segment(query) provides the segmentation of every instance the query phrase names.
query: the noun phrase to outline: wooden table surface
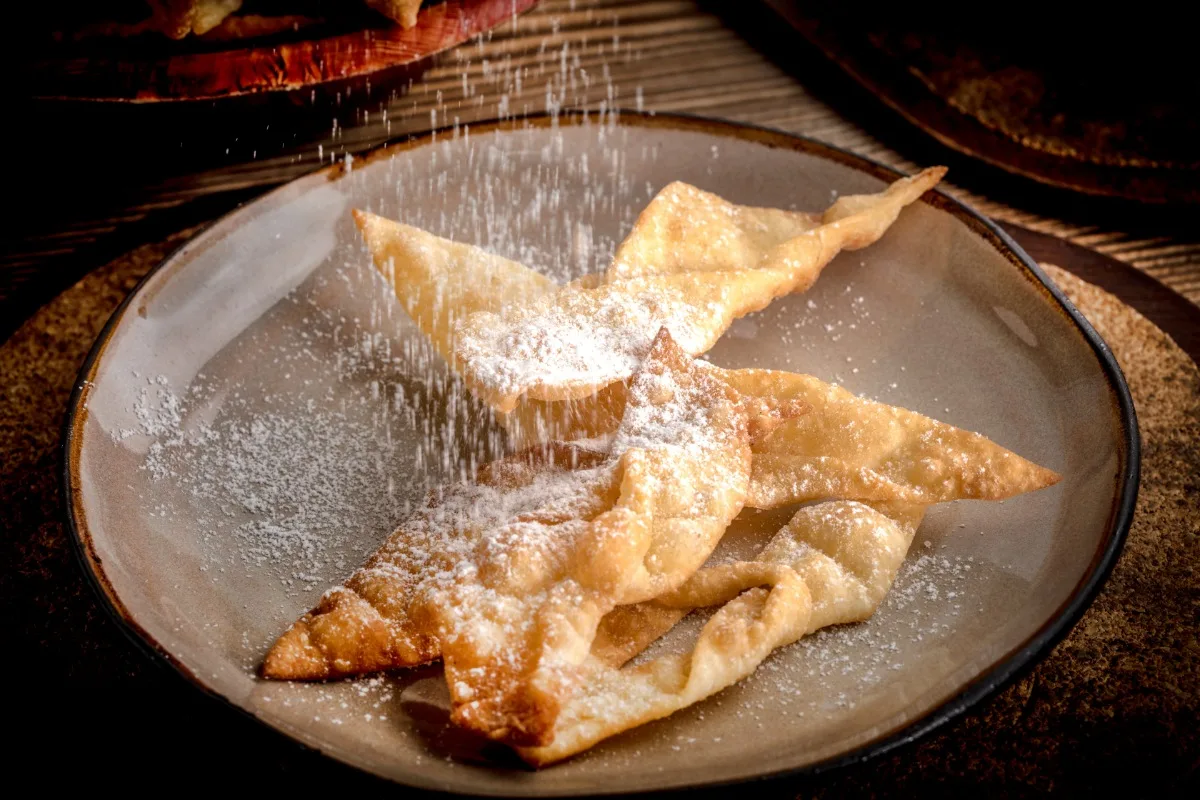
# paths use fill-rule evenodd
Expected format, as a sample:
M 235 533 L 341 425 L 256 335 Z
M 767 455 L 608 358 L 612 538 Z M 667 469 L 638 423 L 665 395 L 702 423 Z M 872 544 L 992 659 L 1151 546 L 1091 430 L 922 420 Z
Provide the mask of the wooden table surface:
M 1044 187 L 959 156 L 888 111 L 793 34 L 772 12 L 757 3 L 697 3 L 690 0 L 544 0 L 538 8 L 476 41 L 445 54 L 410 87 L 371 88 L 386 99 L 365 112 L 353 96 L 320 99 L 309 109 L 252 108 L 234 111 L 206 105 L 193 109 L 23 103 L 19 96 L 7 99 L 24 124 L 2 126 L 17 200 L 0 233 L 0 339 L 37 307 L 88 271 L 132 247 L 218 215 L 258 193 L 349 152 L 359 152 L 395 137 L 437 126 L 563 106 L 642 108 L 709 115 L 774 127 L 828 141 L 903 170 L 940 162 L 952 167 L 945 189 L 989 215 L 1094 248 L 1140 268 L 1195 302 L 1200 300 L 1200 232 L 1194 224 L 1195 209 L 1173 210 L 1091 199 Z

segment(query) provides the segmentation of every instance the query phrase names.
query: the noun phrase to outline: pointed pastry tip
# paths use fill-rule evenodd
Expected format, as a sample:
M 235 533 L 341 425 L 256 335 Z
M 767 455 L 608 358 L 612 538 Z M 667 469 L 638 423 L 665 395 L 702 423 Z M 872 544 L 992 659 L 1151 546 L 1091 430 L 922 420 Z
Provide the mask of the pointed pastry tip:
M 322 680 L 404 666 L 426 660 L 415 655 L 408 659 L 396 652 L 388 625 L 380 613 L 355 591 L 345 586 L 328 591 L 316 607 L 290 627 L 274 644 L 264 660 L 261 671 L 264 678 L 286 680 Z
M 351 210 L 351 214 L 358 229 L 369 245 L 375 244 L 373 240 L 376 236 L 385 235 L 389 229 L 401 230 L 407 227 L 399 223 L 371 212 L 355 208 Z
M 920 174 L 925 175 L 934 181 L 934 183 L 938 182 L 948 173 L 948 167 L 939 165 L 924 169 Z
M 989 469 L 988 479 L 975 483 L 974 499 L 1001 500 L 1051 487 L 1060 482 L 1062 478 L 1060 474 L 1007 450 L 1002 450 L 1001 459 L 993 460 Z
M 306 619 L 300 619 L 274 643 L 263 662 L 261 669 L 262 677 L 273 680 L 320 680 L 329 677 L 329 670 L 326 657 L 311 640 L 309 627 Z
M 1030 489 L 1031 491 L 1056 485 L 1062 480 L 1062 475 L 1051 469 L 1038 465 L 1038 472 L 1035 478 L 1036 486 Z

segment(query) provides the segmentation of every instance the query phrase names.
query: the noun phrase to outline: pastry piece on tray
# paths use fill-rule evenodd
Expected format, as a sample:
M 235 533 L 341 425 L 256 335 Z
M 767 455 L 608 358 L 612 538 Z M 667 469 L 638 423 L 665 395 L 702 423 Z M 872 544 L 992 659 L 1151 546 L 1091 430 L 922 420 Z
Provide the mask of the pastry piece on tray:
M 264 10 L 279 12 L 269 16 L 252 13 L 240 16 L 234 16 L 242 7 L 245 0 L 147 0 L 151 16 L 141 22 L 134 24 L 115 22 L 89 26 L 84 33 L 95 34 L 135 35 L 147 31 L 155 31 L 175 39 L 182 39 L 190 35 L 209 35 L 221 39 L 241 38 L 257 35 L 267 35 L 289 29 L 294 24 L 314 23 L 320 19 L 296 13 L 288 14 L 288 4 L 279 4 L 277 8 Z M 401 25 L 405 29 L 415 27 L 422 0 L 365 0 L 367 6 Z M 319 9 L 311 8 L 312 4 L 296 3 L 296 11 L 310 11 L 321 13 Z M 260 10 L 261 3 L 251 3 L 251 11 Z M 340 5 L 335 3 L 325 3 L 326 7 Z
M 822 499 L 826 500 L 800 509 L 786 527 L 751 561 L 702 569 L 678 590 L 648 602 L 616 608 L 603 619 L 593 645 L 587 690 L 573 696 L 561 713 L 551 745 L 518 749 L 524 759 L 542 766 L 584 750 L 601 739 L 679 710 L 746 677 L 772 651 L 824 626 L 867 619 L 888 591 L 928 504 L 959 499 L 1000 499 L 1054 485 L 1060 476 L 1002 448 L 983 437 L 902 409 L 863 399 L 809 376 L 758 370 L 730 371 L 708 368 L 748 398 L 809 405 L 809 413 L 785 421 L 753 444 L 753 473 L 747 505 L 766 507 Z M 662 656 L 644 664 L 618 668 L 666 633 L 693 608 L 725 604 L 706 625 L 690 654 Z M 790 568 L 804 585 L 805 593 L 783 566 Z
M 398 23 L 405 29 L 411 28 L 416 25 L 418 13 L 423 0 L 365 0 L 368 6 Z
M 703 569 L 675 591 L 629 610 L 620 609 L 606 620 L 606 635 L 640 642 L 646 635 L 645 621 L 653 620 L 662 634 L 693 608 L 721 606 L 703 627 L 691 651 L 663 656 L 619 669 L 594 656 L 585 663 L 585 684 L 563 704 L 549 745 L 516 748 L 524 760 L 541 767 L 577 753 L 603 739 L 687 707 L 747 677 L 772 651 L 825 626 L 865 620 L 875 612 L 893 583 L 925 510 L 922 506 L 880 504 L 874 507 L 853 501 L 831 501 L 803 508 L 768 542 L 756 559 Z
M 512 412 L 521 400 L 563 401 L 585 399 L 633 374 L 659 329 L 666 327 L 683 350 L 695 356 L 708 350 L 736 318 L 765 307 L 775 298 L 808 288 L 839 251 L 863 248 L 880 238 L 902 209 L 940 181 L 945 169 L 932 168 L 898 181 L 880 194 L 843 197 L 817 220 L 808 214 L 736 206 L 685 184 L 671 184 L 653 200 L 621 247 L 609 271 L 601 278 L 590 277 L 547 293 L 462 314 L 453 323 L 453 347 L 457 366 L 476 395 L 500 413 Z M 424 250 L 397 250 L 384 235 L 388 225 L 376 219 L 363 232 L 378 268 L 393 280 L 395 290 L 409 308 L 408 293 L 421 288 L 400 283 L 398 276 L 411 272 L 427 275 L 426 284 L 464 284 L 468 278 L 444 273 L 448 265 L 434 259 L 415 265 L 401 262 L 426 261 Z
M 279 638 L 266 656 L 262 671 L 267 678 L 301 680 L 326 679 L 422 664 L 442 656 L 437 617 L 427 606 L 439 583 L 450 583 L 459 564 L 465 565 L 494 539 L 503 545 L 512 527 L 543 535 L 562 524 L 594 519 L 613 503 L 620 484 L 615 470 L 603 467 L 608 455 L 567 445 L 547 444 L 481 467 L 475 481 L 432 491 L 425 508 L 408 518 L 344 585 L 326 592 L 316 607 Z M 533 569 L 540 554 L 533 551 L 504 554 L 515 580 Z M 474 577 L 484 580 L 475 568 Z
M 732 519 L 741 511 L 749 481 L 751 418 L 736 392 L 700 368 L 662 332 L 631 385 L 621 421 L 607 456 L 558 446 L 531 460 L 494 464 L 477 483 L 451 489 L 402 526 L 346 585 L 327 594 L 319 605 L 282 636 L 265 659 L 264 676 L 285 679 L 318 679 L 420 663 L 442 653 L 456 723 L 514 745 L 548 744 L 559 710 L 586 677 L 580 671 L 601 618 L 616 606 L 646 601 L 677 589 L 705 562 Z M 760 435 L 769 432 L 769 420 L 756 413 L 755 426 Z
M 505 306 L 522 304 L 558 290 L 559 286 L 533 269 L 475 247 L 440 238 L 420 229 L 355 209 L 352 215 L 373 257 L 373 262 L 407 312 L 443 358 L 460 373 L 460 366 L 454 355 L 456 324 L 469 314 L 485 311 L 499 313 Z M 591 431 L 610 433 L 618 427 L 625 404 L 626 382 L 620 382 L 580 401 L 551 403 L 524 399 L 512 413 L 497 415 L 517 447 L 530 447 L 546 441 L 589 438 Z
M 203 34 L 213 29 L 242 6 L 243 0 L 147 0 L 152 14 L 148 26 L 176 39 L 182 38 L 191 33 Z

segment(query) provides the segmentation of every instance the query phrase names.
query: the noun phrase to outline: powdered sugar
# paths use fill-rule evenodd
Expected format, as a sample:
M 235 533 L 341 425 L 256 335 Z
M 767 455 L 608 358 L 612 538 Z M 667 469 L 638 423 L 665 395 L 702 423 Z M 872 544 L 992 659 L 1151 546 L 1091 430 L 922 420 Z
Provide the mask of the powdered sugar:
M 514 460 L 507 469 L 492 472 L 498 483 L 468 482 L 434 490 L 427 505 L 402 523 L 400 530 L 384 545 L 370 569 L 382 570 L 411 586 L 423 583 L 432 588 L 477 582 L 481 563 L 505 584 L 522 578 L 522 559 L 554 558 L 569 547 L 572 532 L 579 531 L 568 523 L 584 521 L 602 506 L 597 491 L 611 480 L 613 466 L 609 463 L 586 469 L 571 469 L 569 464 L 550 463 L 531 465 Z
M 190 411 L 203 409 L 204 403 L 191 404 L 159 382 L 160 412 L 137 415 L 146 422 L 140 431 L 129 432 L 154 436 L 142 466 L 155 483 L 168 482 L 182 495 L 182 504 L 162 505 L 159 514 L 169 517 L 182 512 L 195 516 L 207 530 L 210 565 L 228 564 L 231 554 L 242 566 L 269 571 L 284 585 L 308 588 L 333 580 L 348 567 L 343 554 L 349 543 L 344 520 L 362 516 L 361 500 L 390 485 L 387 459 L 375 430 L 341 414 L 282 408 L 276 412 L 246 414 L 252 404 L 243 397 L 224 397 L 222 411 L 213 423 L 198 422 Z M 393 494 L 391 501 L 375 507 L 375 524 L 385 525 L 402 511 L 403 500 Z M 207 394 L 199 383 L 189 397 L 197 400 Z
M 729 429 L 713 423 L 713 415 L 720 412 L 722 405 L 713 402 L 713 396 L 723 393 L 723 386 L 695 366 L 686 371 L 671 371 L 660 364 L 649 363 L 630 385 L 625 415 L 612 443 L 613 452 L 618 453 L 631 448 L 670 449 L 695 460 L 704 451 L 712 452 L 729 444 Z
M 632 375 L 648 351 L 655 334 L 664 326 L 684 349 L 692 353 L 704 349 L 703 333 L 696 320 L 703 311 L 687 301 L 679 288 L 642 282 L 629 283 L 587 290 L 567 289 L 510 314 L 476 314 L 459 324 L 459 352 L 475 380 L 495 390 L 515 394 L 537 386 L 586 386 L 599 388 Z
M 119 441 L 139 434 L 150 436 L 172 436 L 177 430 L 182 420 L 180 399 L 169 387 L 169 382 L 164 375 L 144 378 L 147 385 L 139 389 L 132 411 L 138 421 L 138 427 L 119 430 L 116 437 Z

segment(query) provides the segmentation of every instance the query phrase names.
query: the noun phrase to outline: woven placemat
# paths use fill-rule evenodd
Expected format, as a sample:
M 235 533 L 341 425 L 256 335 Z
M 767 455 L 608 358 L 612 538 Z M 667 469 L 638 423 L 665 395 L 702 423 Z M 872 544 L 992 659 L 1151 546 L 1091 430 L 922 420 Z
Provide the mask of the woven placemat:
M 1124 791 L 1136 796 L 1183 792 L 1196 782 L 1200 751 L 1200 652 L 1196 627 L 1200 606 L 1200 371 L 1166 334 L 1117 298 L 1055 267 L 1046 268 L 1112 347 L 1131 387 L 1143 435 L 1142 488 L 1126 549 L 1095 603 L 1065 640 L 1024 678 L 940 732 L 888 756 L 828 775 L 771 785 L 772 793 L 814 795 L 979 792 L 1006 796 L 1047 791 Z M 238 787 L 307 792 L 321 785 L 349 792 L 378 782 L 306 751 L 214 702 L 138 652 L 100 607 L 76 561 L 64 528 L 60 484 L 60 430 L 67 401 L 80 364 L 108 316 L 139 279 L 192 232 L 184 231 L 163 242 L 142 247 L 92 273 L 38 312 L 0 350 L 0 600 L 3 610 L 10 730 L 23 732 L 11 765 L 67 755 L 72 768 L 39 773 L 47 781 L 104 783 L 129 779 L 132 766 L 143 779 L 163 774 L 194 788 L 228 789 L 235 773 Z

